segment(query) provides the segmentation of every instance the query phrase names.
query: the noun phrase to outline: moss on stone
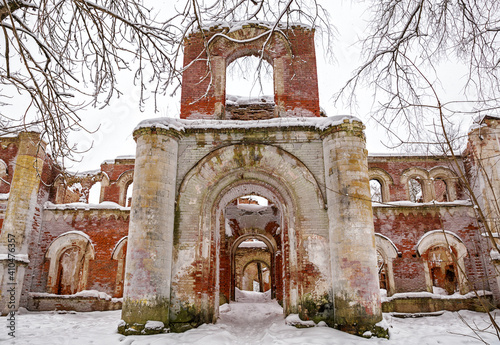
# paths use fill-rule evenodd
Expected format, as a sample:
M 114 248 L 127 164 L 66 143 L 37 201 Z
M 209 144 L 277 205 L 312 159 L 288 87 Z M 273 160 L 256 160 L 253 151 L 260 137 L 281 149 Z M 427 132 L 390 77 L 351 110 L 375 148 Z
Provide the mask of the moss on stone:
M 194 307 L 195 306 L 192 306 L 186 305 L 181 307 L 176 311 L 171 313 L 170 318 L 171 323 L 187 323 L 192 322 L 199 318 L 198 313 Z
M 342 331 L 360 336 L 364 336 L 368 335 L 383 338 L 389 338 L 388 330 L 376 324 L 382 320 L 382 313 L 379 315 L 368 315 L 362 305 L 358 303 L 351 303 L 356 301 L 353 301 L 346 296 L 336 295 L 334 299 L 335 305 L 335 322 L 334 327 Z
M 304 320 L 312 320 L 316 323 L 323 321 L 332 327 L 334 323 L 333 318 L 334 314 L 333 305 L 331 298 L 328 294 L 324 294 L 323 296 L 319 297 L 315 297 L 310 294 L 305 294 L 301 300 L 300 311 L 299 316 Z
M 225 294 L 221 293 L 219 295 L 219 305 L 221 305 L 225 304 L 229 302 L 228 299 Z
M 123 320 L 129 324 L 140 324 L 144 325 L 148 320 L 155 320 L 163 322 L 164 324 L 168 324 L 169 306 L 170 303 L 169 298 L 163 298 L 157 297 L 152 300 L 139 300 L 123 299 L 122 316 Z
M 170 331 L 174 333 L 182 333 L 189 330 L 197 327 L 198 325 L 194 323 L 181 323 L 175 322 L 177 323 L 171 323 L 170 326 Z

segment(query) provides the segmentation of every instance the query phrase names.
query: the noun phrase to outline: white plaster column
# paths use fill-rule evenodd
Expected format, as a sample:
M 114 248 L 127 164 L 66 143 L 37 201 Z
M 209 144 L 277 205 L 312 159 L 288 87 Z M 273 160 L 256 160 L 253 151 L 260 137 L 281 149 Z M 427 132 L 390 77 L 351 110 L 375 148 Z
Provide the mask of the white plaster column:
M 126 261 L 122 318 L 125 323 L 119 331 L 125 334 L 135 334 L 141 330 L 148 320 L 160 321 L 167 325 L 169 320 L 169 314 L 173 237 L 175 209 L 175 185 L 177 170 L 178 141 L 170 130 L 154 128 L 140 128 L 134 132 L 137 144 L 134 176 L 133 195 L 133 202 L 131 210 Z
M 382 319 L 380 294 L 377 267 L 377 261 L 372 208 L 371 204 L 366 150 L 362 124 L 355 120 L 346 120 L 342 123 L 333 127 L 323 140 L 328 210 L 333 292 L 335 313 L 335 323 L 337 328 L 353 333 L 362 333 L 367 330 L 371 330 L 376 323 Z

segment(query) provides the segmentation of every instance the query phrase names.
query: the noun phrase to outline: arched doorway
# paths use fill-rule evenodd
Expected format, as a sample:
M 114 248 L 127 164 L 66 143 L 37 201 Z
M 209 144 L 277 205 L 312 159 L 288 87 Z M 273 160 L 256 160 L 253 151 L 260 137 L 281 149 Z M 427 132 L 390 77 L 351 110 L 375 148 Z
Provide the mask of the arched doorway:
M 218 273 L 219 279 L 219 302 L 222 303 L 236 300 L 236 288 L 241 289 L 245 269 L 251 268 L 251 263 L 255 264 L 257 279 L 260 285 L 264 283 L 263 268 L 268 270 L 269 279 L 268 286 L 271 291 L 271 297 L 283 302 L 283 289 L 290 288 L 290 281 L 276 278 L 283 276 L 283 272 L 289 272 L 291 268 L 283 266 L 283 257 L 289 257 L 289 241 L 282 230 L 287 228 L 288 221 L 285 221 L 283 216 L 284 200 L 277 190 L 259 181 L 251 180 L 243 180 L 225 189 L 225 197 L 221 198 L 217 208 L 222 210 L 218 216 L 220 227 L 219 235 L 220 240 Z M 259 265 L 261 270 L 261 276 L 259 281 Z M 285 273 L 288 278 L 290 274 Z
M 283 306 L 285 314 L 299 313 L 303 294 L 312 299 L 327 294 L 331 285 L 329 266 L 327 238 L 320 234 L 323 230 L 317 224 L 327 225 L 327 215 L 324 209 L 324 198 L 314 177 L 304 164 L 291 154 L 275 146 L 256 144 L 226 146 L 218 149 L 203 158 L 184 178 L 179 188 L 174 235 L 172 277 L 170 305 L 170 323 L 186 324 L 188 318 L 197 322 L 215 322 L 218 316 L 219 305 L 235 298 L 235 280 L 232 268 L 234 250 L 244 241 L 253 237 L 266 243 L 273 255 L 270 266 L 272 291 L 275 297 Z M 246 210 L 238 207 L 238 199 L 246 196 L 262 197 L 268 200 L 268 205 L 260 210 Z M 299 197 L 307 202 L 298 206 Z

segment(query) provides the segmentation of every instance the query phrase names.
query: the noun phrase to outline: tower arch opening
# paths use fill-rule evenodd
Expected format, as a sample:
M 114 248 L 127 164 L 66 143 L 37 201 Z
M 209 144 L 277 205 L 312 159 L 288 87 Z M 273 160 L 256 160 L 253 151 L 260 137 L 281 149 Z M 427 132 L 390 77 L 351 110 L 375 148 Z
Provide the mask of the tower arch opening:
M 273 66 L 266 59 L 251 55 L 246 55 L 236 59 L 229 63 L 226 69 L 226 113 L 225 117 L 228 119 L 251 120 L 256 120 L 274 117 L 274 111 L 275 107 L 274 98 L 275 90 L 273 72 Z

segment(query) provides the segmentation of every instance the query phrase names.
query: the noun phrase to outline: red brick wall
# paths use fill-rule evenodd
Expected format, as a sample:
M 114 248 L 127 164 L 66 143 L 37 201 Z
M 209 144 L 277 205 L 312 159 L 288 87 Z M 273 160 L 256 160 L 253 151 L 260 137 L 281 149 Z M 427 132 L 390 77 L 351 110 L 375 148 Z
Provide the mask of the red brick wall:
M 414 207 L 374 207 L 374 219 L 375 231 L 389 238 L 396 246 L 403 256 L 394 259 L 393 263 L 396 292 L 421 291 L 426 291 L 423 259 L 417 255 L 416 248 L 418 241 L 429 231 L 443 229 L 457 234 L 467 247 L 468 254 L 464 260 L 468 277 L 477 289 L 490 289 L 487 279 L 487 272 L 492 272 L 492 268 L 489 262 L 488 253 L 488 241 L 482 237 L 471 208 L 466 206 L 450 207 L 418 207 Z
M 117 183 L 118 178 L 126 171 L 134 169 L 134 164 L 130 162 L 125 163 L 127 164 L 105 164 L 107 163 L 101 165 L 101 171 L 106 173 L 109 178 L 109 186 L 103 187 L 104 193 L 104 197 L 103 201 L 109 201 L 117 203 L 121 202 L 120 201 L 120 187 Z
M 32 260 L 34 264 L 33 281 L 30 291 L 39 292 L 46 292 L 46 287 L 50 260 L 45 260 L 45 255 L 49 246 L 57 237 L 66 232 L 76 230 L 82 231 L 88 235 L 94 247 L 95 253 L 95 259 L 89 262 L 89 273 L 86 289 L 90 290 L 95 289 L 113 296 L 116 287 L 117 261 L 112 259 L 113 250 L 120 239 L 128 235 L 129 212 L 118 210 L 94 210 L 90 211 L 74 210 L 57 211 L 53 210 L 45 210 L 44 220 L 40 237 L 38 250 L 33 255 Z
M 11 183 L 15 167 L 15 158 L 17 157 L 18 149 L 18 138 L 0 138 L 0 158 L 6 163 L 8 167 L 6 176 L 1 178 L 9 183 L 7 183 L 0 181 L 0 193 L 8 193 L 10 189 L 10 182 Z
M 385 171 L 392 177 L 394 184 L 389 185 L 390 195 L 390 201 L 408 200 L 406 192 L 406 186 L 400 182 L 405 170 L 412 168 L 420 168 L 429 171 L 435 167 L 444 167 L 454 171 L 456 170 L 455 166 L 451 159 L 446 157 L 420 157 L 404 156 L 396 157 L 370 156 L 368 160 L 369 169 L 372 168 L 379 168 Z M 457 199 L 468 199 L 460 185 L 457 181 L 456 185 L 457 192 Z
M 274 83 L 280 82 L 283 91 L 278 94 L 276 85 L 274 99 L 276 104 L 284 105 L 284 110 L 295 116 L 320 116 L 315 49 L 314 44 L 314 31 L 302 28 L 283 30 L 287 35 L 289 45 L 280 34 L 275 33 L 266 47 L 264 58 L 273 65 L 276 59 L 284 57 L 283 74 L 278 77 L 282 80 Z M 185 40 L 184 51 L 184 66 L 190 65 L 183 74 L 180 118 L 214 118 L 215 105 L 218 101 L 225 106 L 225 92 L 217 96 L 213 86 L 207 91 L 211 81 L 215 83 L 219 80 L 224 80 L 224 76 L 214 73 L 210 76 L 206 61 L 207 57 L 203 52 L 205 44 L 203 40 L 204 34 L 206 42 L 221 29 L 192 34 Z M 246 43 L 236 43 L 223 38 L 216 38 L 211 45 L 211 56 L 224 58 L 226 68 L 234 60 L 243 56 L 254 55 L 258 56 L 266 38 L 266 37 Z M 241 39 L 254 37 L 267 31 L 255 25 L 251 28 L 245 28 L 238 33 Z M 211 72 L 216 72 L 213 68 Z

